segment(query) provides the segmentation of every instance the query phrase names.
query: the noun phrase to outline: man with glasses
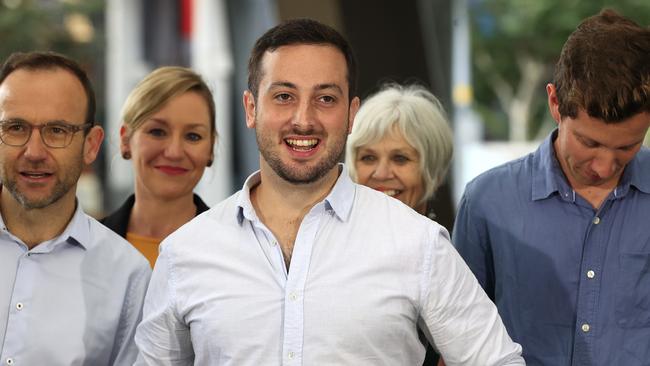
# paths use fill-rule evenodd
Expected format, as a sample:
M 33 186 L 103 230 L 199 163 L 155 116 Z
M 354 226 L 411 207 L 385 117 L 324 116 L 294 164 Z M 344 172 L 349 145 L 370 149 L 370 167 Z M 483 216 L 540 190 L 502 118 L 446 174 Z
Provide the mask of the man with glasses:
M 95 105 L 94 93 L 87 75 L 74 61 L 53 53 L 17 53 L 10 56 L 0 70 L 0 361 L 2 365 L 123 365 L 133 363 L 135 356 L 133 336 L 141 315 L 141 306 L 150 274 L 147 261 L 127 242 L 84 213 L 75 198 L 76 186 L 83 168 L 95 160 L 103 138 L 103 129 L 94 123 Z

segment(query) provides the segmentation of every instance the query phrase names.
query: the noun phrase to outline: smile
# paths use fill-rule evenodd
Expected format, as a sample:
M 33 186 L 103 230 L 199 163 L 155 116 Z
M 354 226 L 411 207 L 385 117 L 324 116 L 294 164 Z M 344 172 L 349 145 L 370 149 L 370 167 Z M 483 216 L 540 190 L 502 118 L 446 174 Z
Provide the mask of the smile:
M 377 188 L 375 189 L 389 196 L 394 197 L 400 194 L 404 191 L 395 189 L 393 189 Z
M 318 145 L 319 141 L 318 139 L 293 139 L 289 138 L 284 140 L 286 144 L 290 147 L 295 150 L 302 151 L 307 151 L 313 149 Z
M 185 173 L 189 170 L 181 167 L 169 166 L 156 166 L 156 170 L 157 169 L 164 173 L 168 175 L 180 175 Z

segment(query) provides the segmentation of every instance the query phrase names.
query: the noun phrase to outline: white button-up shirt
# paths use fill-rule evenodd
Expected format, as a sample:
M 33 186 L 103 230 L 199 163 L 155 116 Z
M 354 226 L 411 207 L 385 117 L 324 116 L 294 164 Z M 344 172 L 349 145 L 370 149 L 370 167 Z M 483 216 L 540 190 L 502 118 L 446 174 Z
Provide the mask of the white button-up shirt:
M 280 248 L 272 233 L 259 219 L 250 201 L 249 190 L 260 180 L 258 172 L 246 181 L 244 189 L 184 226 L 166 239 L 155 267 L 145 303 L 143 321 L 137 330 L 136 341 L 140 351 L 139 364 L 166 365 L 421 365 L 425 354 L 424 341 L 419 337 L 418 328 L 435 344 L 449 365 L 524 365 L 519 345 L 511 341 L 494 306 L 450 243 L 445 229 L 392 198 L 352 182 L 344 170 L 329 195 L 305 216 L 298 231 L 288 274 Z
M 132 364 L 138 352 L 133 341 L 135 329 L 141 318 L 141 309 L 150 274 L 148 262 L 126 241 L 87 215 L 78 207 L 71 221 L 61 235 L 29 249 L 21 240 L 9 232 L 0 216 L 0 364 L 19 366 L 46 365 L 50 366 L 89 365 L 95 366 Z

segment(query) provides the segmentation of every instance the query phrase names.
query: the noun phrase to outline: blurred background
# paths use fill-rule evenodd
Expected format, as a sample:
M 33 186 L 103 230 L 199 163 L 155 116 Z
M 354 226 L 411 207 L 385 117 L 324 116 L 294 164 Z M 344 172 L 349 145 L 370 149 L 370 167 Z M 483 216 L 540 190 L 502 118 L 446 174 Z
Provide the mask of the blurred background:
M 78 189 L 79 200 L 90 215 L 100 217 L 116 208 L 132 190 L 132 168 L 119 156 L 118 139 L 121 107 L 131 88 L 145 75 L 158 66 L 167 65 L 189 66 L 201 73 L 213 90 L 217 107 L 217 123 L 220 136 L 216 149 L 217 159 L 212 168 L 207 169 L 197 191 L 210 206 L 238 190 L 247 176 L 259 167 L 254 132 L 246 129 L 240 97 L 246 86 L 247 58 L 254 41 L 265 31 L 282 20 L 299 17 L 309 17 L 333 26 L 345 35 L 351 43 L 359 60 L 359 89 L 362 100 L 386 81 L 415 82 L 428 86 L 442 101 L 450 116 L 456 144 L 452 171 L 445 186 L 437 194 L 435 205 L 439 222 L 451 230 L 456 204 L 467 181 L 486 169 L 534 150 L 539 143 L 555 126 L 546 109 L 545 84 L 552 81 L 552 70 L 565 40 L 582 19 L 610 7 L 646 26 L 650 25 L 650 2 L 646 0 L 587 1 L 569 0 L 167 0 L 0 0 L 0 60 L 15 51 L 52 50 L 63 53 L 79 61 L 90 74 L 98 97 L 98 122 L 104 126 L 106 137 L 100 158 L 82 176 Z

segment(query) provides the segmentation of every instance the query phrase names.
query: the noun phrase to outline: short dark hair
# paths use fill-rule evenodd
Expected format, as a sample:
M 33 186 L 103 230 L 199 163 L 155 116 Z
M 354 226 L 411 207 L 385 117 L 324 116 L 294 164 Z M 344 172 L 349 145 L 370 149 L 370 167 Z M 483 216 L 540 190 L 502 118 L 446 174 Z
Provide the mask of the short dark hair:
M 557 92 L 560 115 L 576 118 L 579 109 L 584 109 L 589 116 L 611 123 L 623 121 L 639 113 L 650 111 L 650 30 L 642 27 L 633 21 L 620 15 L 612 10 L 606 9 L 599 14 L 584 20 L 570 36 L 563 47 L 560 58 L 555 69 L 554 82 Z
M 344 55 L 347 66 L 347 75 L 349 99 L 351 100 L 356 94 L 357 63 L 350 45 L 347 41 L 341 34 L 331 27 L 314 20 L 302 18 L 303 19 L 294 19 L 285 21 L 270 29 L 257 40 L 253 48 L 249 59 L 248 68 L 248 88 L 256 100 L 259 84 L 262 78 L 261 61 L 266 51 L 273 51 L 282 46 L 301 44 L 310 44 L 319 45 L 323 44 L 335 46 Z
M 86 73 L 77 62 L 63 55 L 53 52 L 44 52 L 36 51 L 27 53 L 19 52 L 12 53 L 6 60 L 0 69 L 0 85 L 13 72 L 19 69 L 36 70 L 50 70 L 58 68 L 63 69 L 70 72 L 79 80 L 83 87 L 87 98 L 86 114 L 84 123 L 90 123 L 95 124 L 96 99 L 93 87 Z M 85 129 L 86 134 L 89 129 Z

